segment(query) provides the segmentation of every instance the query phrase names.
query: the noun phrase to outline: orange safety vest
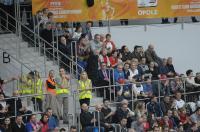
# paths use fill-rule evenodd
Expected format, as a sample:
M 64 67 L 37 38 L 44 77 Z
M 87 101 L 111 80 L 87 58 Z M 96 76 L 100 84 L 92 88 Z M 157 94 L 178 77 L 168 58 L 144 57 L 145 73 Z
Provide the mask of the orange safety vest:
M 55 80 L 53 80 L 50 78 L 49 77 L 46 81 L 46 85 L 47 91 L 53 94 L 54 95 L 56 95 L 56 84 Z M 51 87 L 48 86 L 48 82 L 51 86 Z

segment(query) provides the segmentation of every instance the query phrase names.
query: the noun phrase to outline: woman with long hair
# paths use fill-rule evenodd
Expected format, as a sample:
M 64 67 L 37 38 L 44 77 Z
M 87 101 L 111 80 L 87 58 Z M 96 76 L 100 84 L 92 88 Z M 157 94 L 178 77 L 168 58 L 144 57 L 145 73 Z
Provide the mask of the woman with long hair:
M 80 104 L 81 106 L 84 102 L 85 103 L 89 106 L 90 102 L 90 100 L 92 97 L 92 83 L 90 79 L 88 79 L 88 76 L 86 72 L 84 71 L 82 71 L 80 76 L 80 80 L 78 82 L 79 98 Z

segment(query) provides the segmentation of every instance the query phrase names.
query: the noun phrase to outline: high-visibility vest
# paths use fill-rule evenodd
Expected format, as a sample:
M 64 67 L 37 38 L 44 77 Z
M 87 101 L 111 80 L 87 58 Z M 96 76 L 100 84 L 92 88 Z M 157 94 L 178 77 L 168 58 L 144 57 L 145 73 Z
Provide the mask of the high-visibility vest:
M 32 94 L 33 84 L 32 80 L 29 79 L 29 81 L 26 76 L 22 76 L 22 82 L 19 83 L 19 88 L 20 90 L 19 91 L 22 95 L 27 94 L 31 94 L 31 92 Z
M 33 89 L 33 94 L 43 94 L 43 88 L 42 90 L 43 82 L 41 79 L 38 79 L 35 86 L 35 89 Z M 43 99 L 43 95 L 39 95 L 37 96 L 36 97 L 36 98 Z
M 49 77 L 46 81 L 46 85 L 47 91 L 54 95 L 56 95 L 56 84 L 55 80 L 53 80 L 50 78 Z M 51 86 L 50 88 L 48 85 L 49 83 Z
M 91 99 L 92 97 L 91 88 L 90 90 L 86 90 L 87 87 L 90 87 L 91 83 L 91 81 L 92 80 L 88 79 L 85 81 L 78 80 L 80 81 L 78 81 L 79 85 L 79 90 L 81 90 L 79 94 L 79 99 L 83 99 L 87 98 Z
M 59 88 L 59 86 L 57 86 L 56 89 L 56 94 L 69 94 L 69 88 Z M 68 83 L 69 83 L 67 79 L 65 81 L 64 79 L 61 83 L 61 85 L 64 84 L 64 85 L 68 85 Z

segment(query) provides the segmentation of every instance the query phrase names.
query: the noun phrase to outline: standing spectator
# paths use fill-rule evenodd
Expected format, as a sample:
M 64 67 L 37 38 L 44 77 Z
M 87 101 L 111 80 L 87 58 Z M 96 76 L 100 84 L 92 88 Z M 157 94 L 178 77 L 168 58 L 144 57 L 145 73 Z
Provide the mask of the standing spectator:
M 91 29 L 92 23 L 93 22 L 89 21 L 87 22 L 86 23 L 86 24 L 83 28 L 82 33 L 87 35 L 88 39 L 91 40 L 92 40 L 92 36 Z
M 157 99 L 154 95 L 153 97 L 152 95 L 151 100 L 147 105 L 147 109 L 148 115 L 150 115 L 154 114 L 155 117 L 162 117 L 163 114 L 159 103 L 158 104 Z
M 161 75 L 160 80 L 161 81 L 160 88 L 160 94 L 163 95 L 170 95 L 171 93 L 171 89 L 169 84 L 169 80 L 166 75 Z
M 198 89 L 200 86 L 200 84 L 195 83 L 195 77 L 193 75 L 193 71 L 190 69 L 186 71 L 187 78 L 186 79 L 186 92 L 193 92 L 198 91 Z M 188 100 L 190 101 L 194 101 L 198 100 L 198 93 L 196 94 L 193 95 L 195 96 L 187 96 Z
M 12 132 L 11 122 L 10 118 L 7 117 L 4 119 L 3 128 L 5 131 L 6 132 Z
M 81 38 L 82 33 L 82 29 L 81 25 L 77 25 L 74 33 L 72 39 L 77 40 L 79 40 L 80 36 Z
M 30 116 L 30 120 L 29 121 L 26 125 L 26 132 L 36 132 L 40 130 L 41 128 L 41 126 L 39 126 L 37 121 L 36 116 L 35 114 L 34 114 Z
M 82 35 L 79 40 L 78 42 L 77 51 L 78 60 L 78 64 L 85 69 L 87 65 L 87 60 L 89 57 L 91 51 L 89 42 L 88 38 L 84 35 Z
M 96 86 L 98 86 L 98 76 L 99 62 L 98 63 L 99 59 L 99 51 L 97 50 L 93 51 L 95 52 L 90 52 L 89 58 L 87 60 L 87 65 L 86 70 L 88 74 L 88 76 L 91 80 L 93 85 Z
M 124 63 L 124 68 L 123 69 L 125 78 L 128 82 L 129 71 L 130 67 L 130 64 L 128 63 Z
M 58 46 L 58 50 L 61 52 L 59 56 L 60 56 L 61 60 L 60 62 L 60 66 L 65 68 L 65 69 L 68 73 L 70 70 L 70 66 L 71 52 L 71 46 L 68 40 L 63 36 L 61 36 L 60 39 Z
M 149 71 L 149 68 L 147 64 L 146 63 L 146 58 L 144 57 L 142 57 L 140 62 L 139 67 L 141 67 L 142 71 L 143 72 L 145 77 L 149 77 L 150 76 L 147 72 Z
M 68 97 L 70 93 L 70 75 L 68 74 L 66 74 L 66 72 L 64 68 L 60 68 L 59 71 L 59 77 L 56 78 L 57 89 L 56 91 L 57 95 L 57 99 L 60 107 L 59 107 L 63 113 L 62 115 L 63 123 L 66 124 L 68 123 L 68 115 L 67 117 L 68 111 L 68 98 L 70 97 Z
M 82 126 L 82 131 L 85 132 L 87 128 L 88 129 L 91 128 L 97 120 L 94 118 L 94 116 L 87 110 L 89 109 L 87 104 L 83 103 L 81 106 L 80 121 L 80 122 Z
M 49 21 L 46 25 L 46 28 L 42 30 L 41 35 L 41 37 L 46 41 L 44 43 L 46 56 L 51 59 L 53 55 L 53 51 L 52 42 L 53 38 L 52 31 L 52 25 Z
M 0 93 L 0 124 L 4 123 L 3 122 L 2 118 L 3 119 L 6 115 L 7 117 L 9 110 L 8 112 L 8 108 L 9 106 L 7 101 L 6 103 L 5 97 L 3 93 Z
M 22 120 L 22 116 L 20 115 L 16 116 L 16 118 L 14 124 L 12 126 L 12 132 L 25 132 L 26 128 L 25 130 L 25 126 Z
M 46 114 L 48 117 L 48 130 L 53 131 L 58 129 L 58 122 L 59 122 L 56 116 L 55 114 L 54 116 L 52 109 L 51 108 L 47 108 L 46 113 Z
M 111 39 L 111 34 L 106 34 L 106 40 L 103 46 L 103 48 L 107 50 L 108 56 L 110 56 L 112 52 L 116 50 L 116 47 L 114 43 Z
M 125 45 L 124 44 L 121 48 L 122 58 L 123 63 L 124 62 L 128 60 L 131 60 L 132 59 L 132 55 L 127 46 Z
M 44 87 L 43 82 L 40 76 L 38 71 L 34 71 L 35 88 L 32 93 L 35 94 L 41 94 L 45 93 L 44 91 Z M 35 111 L 39 110 L 41 113 L 43 110 L 43 95 L 37 95 L 39 96 L 32 97 L 32 103 L 33 101 Z
M 116 82 L 114 82 L 116 85 L 125 84 L 125 78 L 123 70 L 123 65 L 122 64 L 118 64 L 117 68 L 114 70 L 114 81 Z M 123 88 L 122 87 L 124 86 L 117 86 L 116 89 L 118 91 L 122 90 L 123 92 Z
M 4 93 L 3 90 L 3 86 L 8 83 L 12 81 L 18 79 L 14 77 L 13 77 L 9 79 L 3 79 L 5 80 L 1 79 L 1 76 L 0 78 L 0 93 Z
M 158 67 L 156 67 L 154 62 L 150 62 L 149 65 L 149 71 L 146 72 L 149 74 L 151 74 L 151 79 L 154 80 L 158 80 L 160 77 L 160 73 Z
M 90 100 L 92 97 L 92 92 L 91 94 L 92 88 L 92 83 L 90 79 L 88 79 L 88 76 L 86 72 L 84 71 L 82 71 L 80 76 L 80 80 L 78 82 L 78 90 L 80 90 L 79 93 L 79 101 L 81 106 L 84 102 L 85 103 L 89 106 L 90 104 Z
M 155 61 L 155 66 L 158 66 L 162 64 L 162 60 L 161 59 L 156 53 L 155 48 L 154 50 L 154 45 L 151 44 L 147 47 L 149 48 L 145 51 L 145 55 L 147 59 L 147 63 L 149 63 L 153 61 L 154 63 Z
M 184 90 L 183 82 L 181 80 L 179 76 L 175 76 L 173 81 L 172 79 L 170 82 L 170 83 L 171 92 L 174 94 L 178 91 L 183 92 Z
M 99 34 L 95 34 L 94 39 L 95 40 L 91 40 L 90 43 L 92 52 L 95 52 L 97 50 L 100 52 L 102 49 L 102 42 L 100 40 L 100 35 Z
M 57 93 L 56 91 L 57 83 L 55 80 L 55 74 L 54 70 L 50 70 L 49 73 L 48 79 L 46 81 L 47 92 L 50 94 L 46 96 L 45 108 L 52 108 L 55 113 L 54 113 L 57 117 L 61 117 L 62 116 L 60 106 L 58 101 L 56 97 Z
M 43 114 L 41 118 L 39 123 L 38 123 L 41 128 L 41 130 L 39 131 L 43 132 L 47 132 L 49 128 L 48 125 L 48 115 L 47 114 Z

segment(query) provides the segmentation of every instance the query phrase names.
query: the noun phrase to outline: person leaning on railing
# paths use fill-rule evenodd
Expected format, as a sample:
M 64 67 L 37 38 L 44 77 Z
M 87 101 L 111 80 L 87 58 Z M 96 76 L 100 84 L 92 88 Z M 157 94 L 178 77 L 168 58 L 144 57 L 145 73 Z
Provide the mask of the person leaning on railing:
M 80 104 L 81 106 L 84 102 L 85 103 L 89 106 L 90 104 L 90 100 L 92 97 L 92 83 L 90 79 L 88 79 L 88 76 L 86 72 L 84 71 L 82 71 L 80 75 L 80 80 L 78 82 L 79 98 Z

